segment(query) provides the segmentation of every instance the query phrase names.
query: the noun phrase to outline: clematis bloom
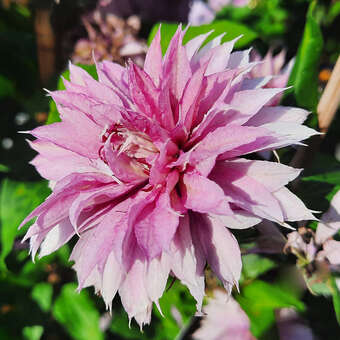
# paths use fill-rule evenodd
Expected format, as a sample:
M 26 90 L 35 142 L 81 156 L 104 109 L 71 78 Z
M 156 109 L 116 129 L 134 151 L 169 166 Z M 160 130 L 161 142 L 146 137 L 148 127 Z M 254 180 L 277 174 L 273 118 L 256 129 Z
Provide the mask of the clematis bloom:
M 37 139 L 29 143 L 39 154 L 32 162 L 41 175 L 50 181 L 53 188 L 52 194 L 24 220 L 23 224 L 37 216 L 24 239 L 29 238 L 32 256 L 40 249 L 40 257 L 49 254 L 76 236 L 77 242 L 70 257 L 77 273 L 80 289 L 91 285 L 100 293 L 109 309 L 117 291 L 130 319 L 134 317 L 141 326 L 150 322 L 152 306 L 162 296 L 169 275 L 174 276 L 187 286 L 197 302 L 197 310 L 201 309 L 204 292 L 204 268 L 207 262 L 229 292 L 240 278 L 241 258 L 238 243 L 228 228 L 242 229 L 250 227 L 265 219 L 282 224 L 289 221 L 314 218 L 309 210 L 285 185 L 299 175 L 300 171 L 278 163 L 247 159 L 247 155 L 299 143 L 317 132 L 302 125 L 308 113 L 299 108 L 266 106 L 282 89 L 263 88 L 262 82 L 247 77 L 256 64 L 249 62 L 249 51 L 232 53 L 235 40 L 222 44 L 220 36 L 201 47 L 208 34 L 198 36 L 183 46 L 182 41 L 184 33 L 179 26 L 163 58 L 160 43 L 160 31 L 156 35 L 148 51 L 143 70 L 131 62 L 125 67 L 106 61 L 97 64 L 98 82 L 78 66 L 70 64 L 70 81 L 64 80 L 66 90 L 50 92 L 63 121 L 34 129 L 31 133 Z

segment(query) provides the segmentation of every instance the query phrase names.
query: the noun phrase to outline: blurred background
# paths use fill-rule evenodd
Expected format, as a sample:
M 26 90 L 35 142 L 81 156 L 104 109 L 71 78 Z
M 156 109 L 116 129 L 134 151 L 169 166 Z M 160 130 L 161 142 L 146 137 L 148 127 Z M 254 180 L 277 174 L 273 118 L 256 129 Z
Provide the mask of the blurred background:
M 26 215 L 48 196 L 49 188 L 29 163 L 36 153 L 27 144 L 25 135 L 17 133 L 59 120 L 58 111 L 43 89 L 63 89 L 60 74 L 68 78 L 67 65 L 69 61 L 79 64 L 96 78 L 94 60 L 110 60 L 124 65 L 129 58 L 139 65 L 143 65 L 148 43 L 162 21 L 163 48 L 165 49 L 179 22 L 192 24 L 187 34 L 192 36 L 215 29 L 217 33 L 227 32 L 227 41 L 243 33 L 243 37 L 236 45 L 237 50 L 253 46 L 263 56 L 270 50 L 274 55 L 285 49 L 285 63 L 295 57 L 304 71 L 301 79 L 294 76 L 299 82 L 297 89 L 289 90 L 283 100 L 284 104 L 303 107 L 313 112 L 308 124 L 317 129 L 316 105 L 340 53 L 340 1 L 278 0 L 222 1 L 163 0 L 0 0 L 0 175 L 1 179 L 0 202 L 0 339 L 56 340 L 67 339 L 85 340 L 116 339 L 191 339 L 191 335 L 199 326 L 199 319 L 194 317 L 195 303 L 184 287 L 175 281 L 161 299 L 165 319 L 155 309 L 152 324 L 141 333 L 134 323 L 129 328 L 127 316 L 116 299 L 112 315 L 105 311 L 104 303 L 89 289 L 76 294 L 76 278 L 68 259 L 71 247 L 67 245 L 54 254 L 33 263 L 28 254 L 28 244 L 19 242 L 27 227 L 18 232 L 17 227 Z M 299 286 L 292 288 L 291 281 L 296 279 L 296 259 L 293 255 L 285 256 L 281 254 L 264 255 L 247 254 L 244 258 L 244 269 L 240 302 L 250 318 L 252 333 L 259 339 L 279 339 L 277 309 L 291 307 L 299 311 L 306 325 L 312 329 L 317 340 L 340 339 L 340 331 L 333 308 L 333 301 L 340 309 L 340 298 L 321 285 L 313 293 Z M 280 156 L 285 165 L 295 159 L 296 165 L 306 167 L 304 175 L 308 184 L 299 187 L 299 194 L 311 209 L 326 211 L 330 197 L 339 189 L 339 177 L 322 181 L 318 175 L 331 172 L 340 172 L 340 117 L 332 123 L 322 141 L 312 141 L 311 151 L 296 159 L 296 150 L 282 150 Z M 258 235 L 246 232 L 237 236 L 245 253 Z M 257 290 L 253 287 L 251 295 L 247 288 L 252 281 L 259 282 Z M 268 283 L 277 288 L 265 294 Z M 254 301 L 263 301 L 254 307 Z

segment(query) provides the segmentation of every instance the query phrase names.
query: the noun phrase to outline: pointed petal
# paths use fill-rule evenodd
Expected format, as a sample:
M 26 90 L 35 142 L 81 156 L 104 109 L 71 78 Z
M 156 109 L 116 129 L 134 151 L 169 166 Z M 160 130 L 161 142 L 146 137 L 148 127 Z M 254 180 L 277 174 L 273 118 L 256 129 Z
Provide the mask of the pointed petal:
M 288 221 L 311 220 L 316 220 L 316 219 L 311 212 L 297 196 L 287 189 L 288 188 L 283 187 L 277 191 L 273 193 L 273 194 L 279 202 L 283 212 L 284 219 Z
M 160 85 L 159 84 L 161 74 L 162 70 L 162 53 L 160 41 L 161 41 L 161 25 L 160 25 L 156 35 L 153 40 L 149 48 L 145 58 L 144 69 L 145 72 L 148 73 L 151 78 L 156 86 Z
M 233 286 L 238 284 L 238 281 L 240 277 L 242 264 L 240 250 L 237 241 L 227 228 L 220 224 L 218 220 L 211 220 L 208 216 L 195 213 L 190 215 L 190 223 L 195 246 L 199 244 L 205 254 L 207 261 L 216 275 L 222 282 L 229 295 Z

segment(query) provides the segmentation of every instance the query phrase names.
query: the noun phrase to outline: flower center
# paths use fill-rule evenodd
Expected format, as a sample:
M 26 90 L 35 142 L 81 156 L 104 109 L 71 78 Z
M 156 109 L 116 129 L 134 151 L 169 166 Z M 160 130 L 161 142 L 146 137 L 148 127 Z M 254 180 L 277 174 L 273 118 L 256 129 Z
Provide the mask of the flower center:
M 130 159 L 129 163 L 132 168 L 134 168 L 137 173 L 142 172 L 145 174 L 149 173 L 150 166 L 154 158 L 159 152 L 149 137 L 144 133 L 137 131 L 132 131 L 128 129 L 120 124 L 116 124 L 106 130 L 102 135 L 102 140 L 103 144 L 110 143 L 110 147 L 114 151 L 118 157 L 122 155 L 126 156 Z M 107 163 L 103 145 L 103 147 L 99 150 L 99 155 L 104 162 Z

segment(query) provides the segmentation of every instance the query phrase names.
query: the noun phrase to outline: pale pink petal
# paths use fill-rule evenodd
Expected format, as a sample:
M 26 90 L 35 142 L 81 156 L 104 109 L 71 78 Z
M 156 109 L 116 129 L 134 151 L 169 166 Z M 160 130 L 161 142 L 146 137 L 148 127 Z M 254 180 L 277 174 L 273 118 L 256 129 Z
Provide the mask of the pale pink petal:
M 193 335 L 193 340 L 255 340 L 250 331 L 250 323 L 247 315 L 233 298 L 229 298 L 227 294 L 219 290 L 215 290 L 213 298 L 209 299 L 207 304 L 204 308 L 204 313 L 206 314 L 202 319 L 201 326 Z
M 327 212 L 322 215 L 321 220 L 318 225 L 316 233 L 316 241 L 321 244 L 336 233 L 340 228 L 340 191 L 338 191 L 331 200 L 330 207 Z
M 339 265 L 340 263 L 340 241 L 338 241 L 331 239 L 332 240 L 327 240 L 323 245 L 323 252 L 324 256 L 326 256 L 330 263 L 334 265 Z
M 62 179 L 65 175 L 65 173 L 71 173 L 76 172 L 80 173 L 91 172 L 98 172 L 110 174 L 111 170 L 102 162 L 96 159 L 90 159 L 72 151 L 65 149 L 47 141 L 37 140 L 33 141 L 28 141 L 31 147 L 39 153 L 30 163 L 35 166 L 38 172 L 45 178 L 55 181 Z
M 289 190 L 284 187 L 272 193 L 279 202 L 283 212 L 284 219 L 288 221 L 311 220 L 316 220 L 312 213 L 304 204 L 298 197 Z
M 58 249 L 66 243 L 75 235 L 75 231 L 68 218 L 67 218 L 62 221 L 56 226 L 48 232 L 43 241 L 40 247 L 39 258 L 50 254 Z
M 237 242 L 235 238 L 227 228 L 220 224 L 218 220 L 211 219 L 207 216 L 194 213 L 190 215 L 190 222 L 192 234 L 194 238 L 194 246 L 201 248 L 206 257 L 208 263 L 216 275 L 222 282 L 227 292 L 230 294 L 233 286 L 238 283 L 240 277 L 242 264 L 240 250 Z
M 303 109 L 299 108 L 280 106 L 275 107 L 265 107 L 261 109 L 258 113 L 247 121 L 246 125 L 253 126 L 260 126 L 264 124 L 275 122 L 282 122 L 302 124 L 305 120 L 309 114 L 309 112 Z
M 261 183 L 250 177 L 245 176 L 244 172 L 229 167 L 228 163 L 218 162 L 209 177 L 221 186 L 229 200 L 237 206 L 260 217 L 281 223 L 284 221 L 282 209 L 279 202 L 271 192 Z
M 119 288 L 119 294 L 124 308 L 128 314 L 130 322 L 134 317 L 141 327 L 145 324 L 150 323 L 151 318 L 152 302 L 149 297 L 147 292 L 145 280 L 146 272 L 146 264 L 144 259 L 136 258 L 131 268 L 125 277 Z
M 189 222 L 189 217 L 186 215 L 180 218 L 179 222 L 179 226 L 173 240 L 169 257 L 172 272 L 183 284 L 187 286 L 190 292 L 197 302 L 197 311 L 201 310 L 204 294 L 204 267 L 205 261 L 202 253 L 195 252 L 195 250 L 192 239 Z
M 301 169 L 296 169 L 279 163 L 264 161 L 250 160 L 239 158 L 239 159 L 227 161 L 224 164 L 225 170 L 229 169 L 242 172 L 243 176 L 248 176 L 261 183 L 269 190 L 273 192 L 278 190 L 293 180 L 301 173 Z

